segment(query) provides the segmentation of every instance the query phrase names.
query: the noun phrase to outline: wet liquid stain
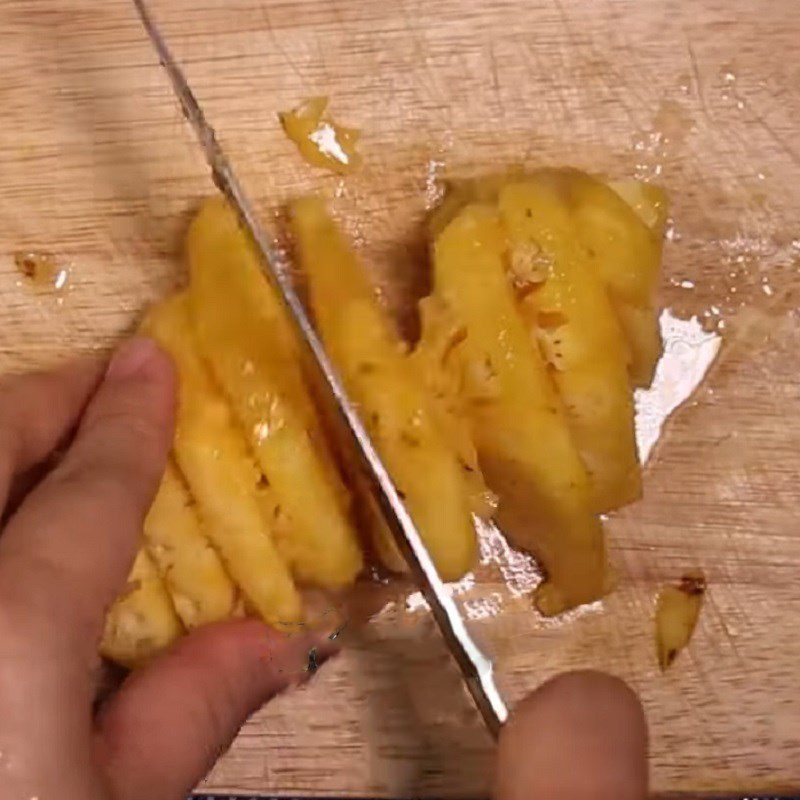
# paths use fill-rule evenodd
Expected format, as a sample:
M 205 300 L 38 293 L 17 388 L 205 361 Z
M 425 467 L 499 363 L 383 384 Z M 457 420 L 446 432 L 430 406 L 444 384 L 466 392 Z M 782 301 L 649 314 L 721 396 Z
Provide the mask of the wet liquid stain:
M 668 303 L 679 317 L 696 316 L 705 331 L 728 334 L 736 326 L 738 318 L 749 309 L 757 309 L 780 316 L 796 306 L 795 293 L 800 273 L 800 240 L 754 217 L 742 200 L 737 220 L 727 223 L 712 234 L 706 230 L 686 228 L 679 232 L 674 222 L 669 223 L 666 245 L 674 249 L 667 259 L 675 265 L 668 281 Z M 699 276 L 696 266 L 698 262 L 715 266 Z
M 304 159 L 311 165 L 326 168 L 338 173 L 350 173 L 361 165 L 361 155 L 355 150 L 361 132 L 357 129 L 346 127 L 334 122 L 325 114 L 329 99 L 323 95 L 307 99 L 293 110 L 278 115 L 286 135 L 295 143 Z
M 67 289 L 70 276 L 70 268 L 64 264 L 51 253 L 35 251 L 17 251 L 13 256 L 18 272 L 35 288 L 42 291 L 52 291 L 56 293 L 60 293 Z
M 744 110 L 747 104 L 740 92 L 738 85 L 738 77 L 732 65 L 725 64 L 720 71 L 721 95 L 723 100 L 727 103 L 734 105 L 737 110 Z
M 688 110 L 678 102 L 666 99 L 661 102 L 651 123 L 646 129 L 638 132 L 632 137 L 632 146 L 635 157 L 634 177 L 640 180 L 649 181 L 660 178 L 669 162 L 677 156 L 693 128 L 692 118 Z

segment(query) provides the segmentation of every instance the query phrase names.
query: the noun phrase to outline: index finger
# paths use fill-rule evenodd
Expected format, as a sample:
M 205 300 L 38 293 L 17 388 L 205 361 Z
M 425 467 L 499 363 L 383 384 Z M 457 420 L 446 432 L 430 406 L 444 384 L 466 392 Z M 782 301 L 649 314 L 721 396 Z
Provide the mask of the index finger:
M 0 511 L 5 507 L 10 487 L 14 478 L 47 458 L 73 428 L 102 374 L 101 364 L 97 359 L 81 358 L 52 370 L 3 377 L 0 381 Z
M 28 620 L 45 620 L 50 631 L 78 632 L 94 648 L 106 606 L 112 601 L 122 586 L 140 538 L 143 520 L 162 475 L 172 436 L 174 409 L 174 377 L 170 360 L 150 339 L 135 339 L 123 345 L 116 354 L 97 393 L 89 403 L 74 440 L 64 459 L 24 502 L 9 523 L 0 542 L 0 596 L 4 605 L 25 607 Z

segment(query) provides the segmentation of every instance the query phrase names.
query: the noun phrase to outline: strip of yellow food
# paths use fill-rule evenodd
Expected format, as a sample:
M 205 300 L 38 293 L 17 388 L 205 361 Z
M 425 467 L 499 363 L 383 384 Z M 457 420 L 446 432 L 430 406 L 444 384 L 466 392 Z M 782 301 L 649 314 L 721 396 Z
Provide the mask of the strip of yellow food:
M 536 554 L 547 571 L 547 581 L 537 594 L 537 604 L 544 614 L 553 614 L 602 596 L 605 584 L 606 567 L 602 526 L 592 513 L 588 477 L 570 433 L 567 419 L 543 360 L 519 314 L 505 268 L 506 238 L 495 208 L 477 205 L 466 207 L 437 238 L 434 247 L 434 293 L 462 324 L 466 335 L 455 348 L 461 367 L 480 461 L 489 486 L 500 496 L 498 521 L 515 544 Z
M 641 307 L 628 304 L 617 305 L 617 313 L 630 339 L 638 343 L 639 362 L 648 366 L 642 370 L 638 381 L 635 380 L 635 367 L 631 369 L 635 385 L 646 386 L 652 381 L 652 376 L 663 349 L 656 305 Z M 653 232 L 657 243 L 659 261 L 661 256 L 668 215 L 668 201 L 665 193 L 660 187 L 640 181 L 633 180 L 614 181 L 608 184 L 619 196 L 623 198 L 647 227 Z
M 574 219 L 577 239 L 586 248 L 589 258 L 606 286 L 630 348 L 629 373 L 633 386 L 650 386 L 662 346 L 655 305 L 661 258 L 661 241 L 620 195 L 603 182 L 577 170 L 565 169 L 547 169 L 532 173 L 537 180 L 547 182 L 559 193 L 570 208 Z
M 231 209 L 219 198 L 206 202 L 191 225 L 186 242 L 191 275 L 189 294 L 193 321 L 200 347 L 228 400 L 259 465 L 289 523 L 274 530 L 277 545 L 300 581 L 333 590 L 351 584 L 363 566 L 361 549 L 347 509 L 348 495 L 330 456 L 324 436 L 303 381 L 297 348 L 278 298 L 265 279 L 257 257 Z
M 164 580 L 176 611 L 187 629 L 230 617 L 233 613 L 236 597 L 235 587 L 226 572 L 218 555 L 203 532 L 193 501 L 174 462 L 170 458 L 157 494 L 144 523 L 144 536 L 147 549 Z
M 107 612 L 102 639 L 99 648 L 101 655 L 121 665 L 131 668 L 139 666 L 167 647 L 184 632 L 158 570 L 145 550 L 141 549 L 136 556 L 128 580 L 128 589 L 118 598 Z
M 674 661 L 680 652 L 688 645 L 696 626 L 703 603 L 706 587 L 706 583 L 703 571 L 693 570 L 682 576 L 678 586 L 665 586 L 657 596 L 655 618 L 655 632 L 657 656 L 661 669 L 666 670 Z
M 423 382 L 430 397 L 430 407 L 436 418 L 436 423 L 457 455 L 464 469 L 464 478 L 467 483 L 473 514 L 484 519 L 491 518 L 497 506 L 497 498 L 487 487 L 481 471 L 466 404 L 461 392 L 461 382 L 458 368 L 453 370 L 452 357 L 455 349 L 467 333 L 464 328 L 434 295 L 421 299 L 419 306 L 421 329 L 420 338 L 409 357 L 412 368 Z
M 638 499 L 641 493 L 641 474 L 636 451 L 633 401 L 627 373 L 627 346 L 604 285 L 588 260 L 585 249 L 576 245 L 575 224 L 561 195 L 548 183 L 533 179 L 520 183 L 510 183 L 499 194 L 499 211 L 508 234 L 510 271 L 521 311 L 531 331 L 537 336 L 564 405 L 570 428 L 590 478 L 593 512 L 604 513 Z
M 250 606 L 266 621 L 277 626 L 289 625 L 302 619 L 301 600 L 287 565 L 275 547 L 268 526 L 269 522 L 260 511 L 256 490 L 257 475 L 242 434 L 235 426 L 228 405 L 213 385 L 197 351 L 190 323 L 188 297 L 182 292 L 151 309 L 142 329 L 157 340 L 174 359 L 179 377 L 179 395 L 174 446 L 175 457 L 195 499 L 204 528 L 220 555 L 230 575 L 243 592 Z
M 417 525 L 441 576 L 447 580 L 458 579 L 475 566 L 478 547 L 471 515 L 471 501 L 465 466 L 438 426 L 421 378 L 414 374 L 400 340 L 380 306 L 366 274 L 318 198 L 306 198 L 291 204 L 291 219 L 301 263 L 308 280 L 311 303 L 326 348 L 340 370 L 349 393 L 360 406 L 362 416 L 382 456 Z

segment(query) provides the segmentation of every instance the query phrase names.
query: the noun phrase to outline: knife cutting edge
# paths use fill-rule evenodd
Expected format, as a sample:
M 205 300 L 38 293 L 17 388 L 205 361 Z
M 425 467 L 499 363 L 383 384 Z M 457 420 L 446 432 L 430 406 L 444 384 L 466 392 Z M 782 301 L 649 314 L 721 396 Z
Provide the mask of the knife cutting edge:
M 265 272 L 281 298 L 320 383 L 327 387 L 332 406 L 349 437 L 370 481 L 372 490 L 401 552 L 410 566 L 448 647 L 460 668 L 464 681 L 490 733 L 496 738 L 508 715 L 507 708 L 494 682 L 492 662 L 473 641 L 456 604 L 439 576 L 420 534 L 403 503 L 393 482 L 327 354 L 288 272 L 273 248 L 199 104 L 152 18 L 144 0 L 133 0 L 144 27 L 168 75 L 184 115 L 192 127 L 203 150 L 215 184 L 232 205 L 259 252 Z

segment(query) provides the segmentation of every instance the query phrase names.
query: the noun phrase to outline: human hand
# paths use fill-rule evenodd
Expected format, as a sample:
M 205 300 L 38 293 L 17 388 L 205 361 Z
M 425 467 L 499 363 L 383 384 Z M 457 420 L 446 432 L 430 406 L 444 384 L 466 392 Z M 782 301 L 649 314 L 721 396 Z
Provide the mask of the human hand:
M 94 714 L 98 660 L 96 654 L 105 610 L 122 588 L 139 542 L 143 519 L 157 487 L 173 435 L 174 377 L 169 359 L 148 339 L 134 339 L 121 346 L 104 375 L 99 364 L 82 360 L 55 371 L 0 380 L 0 510 L 8 509 L 10 496 L 22 498 L 6 521 L 0 542 L 0 798 L 60 798 L 66 800 L 177 800 L 186 796 L 230 742 L 248 715 L 281 690 L 304 679 L 309 648 L 316 646 L 321 661 L 332 653 L 332 642 L 313 636 L 284 636 L 251 619 L 212 625 L 184 638 L 169 652 L 127 678 L 119 690 Z M 43 479 L 21 490 L 32 470 L 74 433 L 65 454 Z
M 494 800 L 643 800 L 647 795 L 648 776 L 647 761 L 647 731 L 643 711 L 635 694 L 620 680 L 598 672 L 576 672 L 562 675 L 548 682 L 523 700 L 514 710 L 500 736 L 496 765 Z

